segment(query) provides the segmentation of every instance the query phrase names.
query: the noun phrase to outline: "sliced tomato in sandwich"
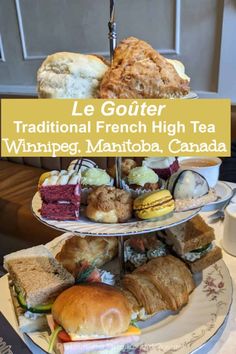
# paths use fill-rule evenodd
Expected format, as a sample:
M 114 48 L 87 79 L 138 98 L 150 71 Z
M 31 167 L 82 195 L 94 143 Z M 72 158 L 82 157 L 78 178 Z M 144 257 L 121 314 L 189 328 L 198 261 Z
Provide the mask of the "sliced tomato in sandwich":
M 140 329 L 132 325 L 130 325 L 126 332 L 115 336 L 113 337 L 105 337 L 98 338 L 97 336 L 93 338 L 94 337 L 88 336 L 89 337 L 84 336 L 80 337 L 79 335 L 74 334 L 70 334 L 70 335 L 63 329 L 60 330 L 57 335 L 60 340 L 65 343 L 72 342 L 86 341 L 90 341 L 102 339 L 110 339 L 119 337 L 134 336 L 139 336 L 141 333 Z M 53 332 L 57 326 L 57 325 L 54 321 L 52 315 L 48 315 L 47 318 L 48 323 L 51 330 Z
M 71 342 L 71 338 L 70 337 L 65 330 L 61 330 L 58 335 L 58 338 L 63 342 Z

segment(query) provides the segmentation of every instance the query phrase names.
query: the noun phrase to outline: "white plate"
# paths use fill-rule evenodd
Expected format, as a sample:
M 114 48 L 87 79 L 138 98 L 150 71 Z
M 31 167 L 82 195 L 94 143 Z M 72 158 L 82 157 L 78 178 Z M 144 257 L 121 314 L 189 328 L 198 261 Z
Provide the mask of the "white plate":
M 227 183 L 220 181 L 218 181 L 215 187 L 217 198 L 218 199 L 214 202 L 210 203 L 203 208 L 202 208 L 201 212 L 207 212 L 216 210 L 222 207 L 228 200 L 232 195 L 232 189 Z
M 192 210 L 182 212 L 174 213 L 170 216 L 165 219 L 157 221 L 146 221 L 148 220 L 141 221 L 134 219 L 127 223 L 113 224 L 98 223 L 90 221 L 90 220 L 82 215 L 80 216 L 80 220 L 76 221 L 63 221 L 49 220 L 42 218 L 39 211 L 42 203 L 41 198 L 39 193 L 37 192 L 33 198 L 32 203 L 32 209 L 34 214 L 40 221 L 49 226 L 56 229 L 66 232 L 71 232 L 75 234 L 77 233 L 81 235 L 106 236 L 118 236 L 131 235 L 151 232 L 159 230 L 179 224 L 184 222 L 190 219 L 200 212 L 200 208 Z
M 182 97 L 182 99 L 198 99 L 199 98 L 197 94 L 195 92 L 191 91 L 190 92 L 188 95 Z
M 203 345 L 210 340 L 223 325 L 229 312 L 232 299 L 232 283 L 229 272 L 222 259 L 215 264 L 204 270 L 202 276 L 199 273 L 196 278 L 197 287 L 191 295 L 189 302 L 179 313 L 168 312 L 164 312 L 141 324 L 142 330 L 141 340 L 138 345 L 144 352 L 149 354 L 153 353 L 172 353 L 187 354 L 192 352 Z M 0 310 L 18 333 L 22 336 L 18 331 L 17 324 L 9 290 L 7 276 L 3 276 L 0 280 L 1 295 Z M 32 341 L 43 350 L 47 351 L 48 345 L 49 337 L 47 332 L 29 334 Z

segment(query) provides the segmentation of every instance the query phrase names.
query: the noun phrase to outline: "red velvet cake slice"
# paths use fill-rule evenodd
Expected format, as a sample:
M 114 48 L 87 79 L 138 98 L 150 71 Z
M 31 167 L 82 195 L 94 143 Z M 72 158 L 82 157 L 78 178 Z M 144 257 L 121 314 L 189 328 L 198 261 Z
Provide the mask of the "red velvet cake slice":
M 61 170 L 63 171 L 52 171 L 44 174 L 40 177 L 39 184 L 39 190 L 42 201 L 42 206 L 40 212 L 42 217 L 47 219 L 54 220 L 79 220 L 80 196 L 80 173 L 73 171 Z

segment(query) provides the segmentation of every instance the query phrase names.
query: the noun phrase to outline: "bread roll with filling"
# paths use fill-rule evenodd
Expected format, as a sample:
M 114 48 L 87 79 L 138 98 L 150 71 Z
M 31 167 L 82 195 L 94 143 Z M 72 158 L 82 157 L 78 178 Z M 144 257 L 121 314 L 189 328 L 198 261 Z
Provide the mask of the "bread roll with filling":
M 71 287 L 59 295 L 52 307 L 52 314 L 55 321 L 64 328 L 65 331 L 70 335 L 71 333 L 76 334 L 89 336 L 96 335 L 111 337 L 125 332 L 129 326 L 131 318 L 131 311 L 128 301 L 123 293 L 119 290 L 111 286 L 101 283 L 92 283 L 88 284 L 82 284 Z

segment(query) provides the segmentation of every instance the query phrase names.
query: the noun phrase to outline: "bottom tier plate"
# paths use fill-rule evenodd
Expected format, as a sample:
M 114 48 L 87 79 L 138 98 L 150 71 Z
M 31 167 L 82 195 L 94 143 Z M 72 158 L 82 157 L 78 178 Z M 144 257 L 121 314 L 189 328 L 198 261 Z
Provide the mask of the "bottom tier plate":
M 198 274 L 195 279 L 197 285 L 190 297 L 189 303 L 178 313 L 168 312 L 163 312 L 144 322 L 138 323 L 142 329 L 141 341 L 137 346 L 141 349 L 138 353 L 146 353 L 150 354 L 159 353 L 177 353 L 184 354 L 191 353 L 209 341 L 223 325 L 229 312 L 232 300 L 232 293 L 233 291 L 231 278 L 228 269 L 222 259 L 215 264 L 204 270 L 202 274 Z M 8 286 L 8 280 L 6 275 L 0 279 L 1 299 L 0 310 L 5 316 L 17 332 L 22 336 L 18 331 L 16 319 Z M 29 334 L 29 338 L 40 348 L 47 352 L 49 337 L 47 332 L 38 332 Z M 134 353 L 136 348 L 126 348 L 123 353 Z

